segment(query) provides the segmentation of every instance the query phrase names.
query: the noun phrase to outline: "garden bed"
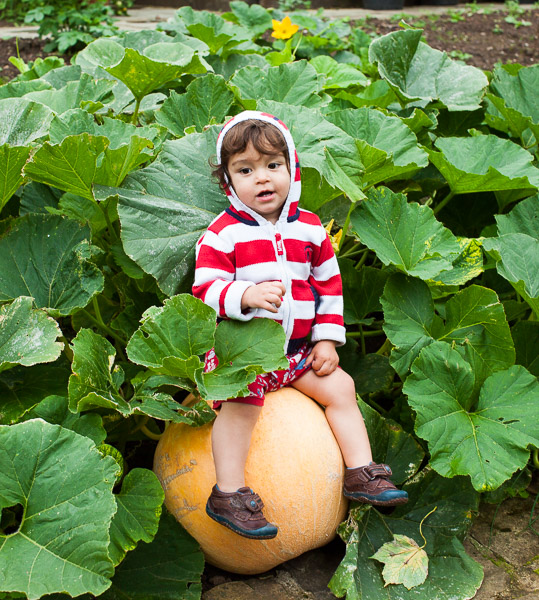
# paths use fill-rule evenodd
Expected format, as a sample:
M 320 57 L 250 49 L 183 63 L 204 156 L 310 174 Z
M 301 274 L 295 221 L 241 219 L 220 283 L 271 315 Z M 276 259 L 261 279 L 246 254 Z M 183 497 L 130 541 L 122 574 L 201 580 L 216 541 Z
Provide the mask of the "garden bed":
M 431 47 L 448 52 L 452 57 L 462 59 L 468 64 L 490 71 L 496 63 L 517 63 L 528 66 L 539 62 L 539 10 L 528 9 L 518 13 L 505 10 L 490 10 L 483 7 L 479 12 L 456 10 L 451 10 L 442 15 L 435 14 L 425 17 L 413 17 L 404 11 L 401 16 L 409 25 L 424 28 L 426 40 Z M 43 49 L 47 42 L 36 39 L 18 39 L 18 51 L 15 38 L 0 41 L 0 77 L 8 81 L 19 72 L 9 61 L 9 57 L 18 55 L 26 62 L 48 55 Z M 381 19 L 370 18 L 355 22 L 357 26 L 370 33 L 381 35 L 399 29 L 399 18 Z

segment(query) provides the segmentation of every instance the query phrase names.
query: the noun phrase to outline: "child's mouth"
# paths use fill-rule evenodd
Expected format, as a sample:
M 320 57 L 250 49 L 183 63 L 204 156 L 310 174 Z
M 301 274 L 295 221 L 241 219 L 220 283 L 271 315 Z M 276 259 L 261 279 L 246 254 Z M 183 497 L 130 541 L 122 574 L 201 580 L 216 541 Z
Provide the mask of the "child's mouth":
M 261 192 L 256 196 L 259 198 L 267 198 L 273 195 L 274 192 L 266 190 Z

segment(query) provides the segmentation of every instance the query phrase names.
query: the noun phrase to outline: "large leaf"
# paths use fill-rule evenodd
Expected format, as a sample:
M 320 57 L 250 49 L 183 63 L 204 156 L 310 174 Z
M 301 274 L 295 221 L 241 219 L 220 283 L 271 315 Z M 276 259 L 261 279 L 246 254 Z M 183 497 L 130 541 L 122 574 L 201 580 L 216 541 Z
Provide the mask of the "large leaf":
M 51 110 L 42 105 L 24 98 L 13 99 L 9 98 L 0 100 L 0 145 L 7 144 L 14 146 L 25 146 L 47 134 L 50 122 L 53 117 Z
M 24 174 L 35 181 L 47 184 L 90 200 L 94 200 L 93 185 L 98 184 L 112 186 L 120 185 L 128 173 L 151 157 L 143 150 L 153 144 L 147 139 L 134 135 L 130 137 L 129 142 L 114 149 L 109 148 L 109 139 L 104 136 L 92 136 L 86 133 L 66 137 L 57 145 L 46 142 L 32 157 L 25 167 Z
M 63 345 L 55 340 L 62 335 L 58 324 L 43 311 L 32 309 L 33 302 L 32 298 L 22 296 L 17 298 L 10 304 L 0 306 L 0 372 L 18 364 L 26 366 L 55 361 L 60 355 Z
M 511 141 L 492 135 L 481 135 L 476 137 L 438 138 L 434 144 L 439 151 L 428 150 L 430 159 L 447 181 L 452 191 L 457 194 L 488 191 L 523 190 L 534 192 L 539 186 L 539 169 L 532 165 L 533 156 L 521 147 Z
M 221 322 L 217 329 L 215 339 L 215 351 L 219 361 L 219 366 L 214 370 L 204 374 L 199 380 L 199 390 L 204 399 L 223 400 L 239 396 L 244 396 L 249 393 L 247 387 L 255 378 L 259 374 L 288 368 L 288 361 L 283 352 L 285 341 L 285 334 L 281 325 L 270 319 L 254 319 L 247 322 L 243 322 L 230 320 Z
M 69 363 L 61 359 L 51 364 L 42 364 L 31 367 L 17 367 L 0 373 L 0 395 L 2 399 L 0 405 L 0 424 L 10 424 L 18 421 L 31 409 L 50 395 L 65 395 L 67 390 L 67 384 L 70 372 Z
M 447 302 L 445 308 L 445 323 L 436 315 L 431 293 L 426 283 L 396 273 L 388 279 L 381 299 L 385 318 L 384 330 L 395 347 L 391 355 L 391 364 L 403 379 L 422 348 L 429 345 L 436 340 L 443 340 L 451 344 L 456 344 L 456 348 L 475 368 L 475 389 L 470 389 L 469 394 L 473 397 L 487 376 L 499 370 L 506 369 L 514 363 L 515 353 L 503 307 L 494 291 L 489 289 L 474 285 L 463 289 Z
M 291 63 L 287 63 L 267 69 L 249 66 L 239 70 L 230 80 L 230 84 L 237 89 L 237 93 L 241 99 L 244 106 L 249 109 L 256 109 L 258 99 L 275 101 L 297 106 L 315 107 L 325 102 L 317 95 L 322 89 L 322 83 L 315 69 L 306 61 L 302 60 Z M 285 119 L 281 115 L 277 114 L 278 118 Z M 289 122 L 284 122 L 290 127 Z
M 492 93 L 487 96 L 488 100 L 486 119 L 488 124 L 496 128 L 509 133 L 513 136 L 524 138 L 527 134 L 527 130 L 532 130 L 536 143 L 539 138 L 539 105 L 534 91 L 537 87 L 539 80 L 539 65 L 520 68 L 515 74 L 500 66 L 494 69 L 490 86 Z
M 539 382 L 524 367 L 514 366 L 490 376 L 483 384 L 477 404 L 472 403 L 470 391 L 475 385 L 473 368 L 461 355 L 448 344 L 436 342 L 423 350 L 412 366 L 412 373 L 405 382 L 404 391 L 408 396 L 410 406 L 416 411 L 416 433 L 428 441 L 432 467 L 445 477 L 457 475 L 470 475 L 473 486 L 479 491 L 495 490 L 517 470 L 525 466 L 529 458 L 529 445 L 539 446 L 539 421 L 537 417 L 537 400 L 539 392 Z
M 400 118 L 387 115 L 380 111 L 372 108 L 360 108 L 333 112 L 326 118 L 355 139 L 364 172 L 362 176 L 364 185 L 368 186 L 394 178 L 402 178 L 409 177 L 421 168 L 428 165 L 428 156 L 425 151 L 419 148 L 416 137 L 412 131 Z
M 229 90 L 223 77 L 211 74 L 207 75 L 194 80 L 187 88 L 186 93 L 181 95 L 173 91 L 155 116 L 158 123 L 166 127 L 177 137 L 183 137 L 186 127 L 195 126 L 198 132 L 202 132 L 210 122 L 219 123 L 226 117 L 234 99 L 233 93 Z
M 151 544 L 143 543 L 138 545 L 134 551 L 130 552 L 118 567 L 112 581 L 112 586 L 99 598 L 107 600 L 199 600 L 201 592 L 200 580 L 204 566 L 204 558 L 197 543 L 177 522 L 171 514 L 167 513 L 162 515 L 157 534 Z
M 16 220 L 7 234 L 0 238 L 0 260 L 2 267 L 0 274 L 0 301 L 8 301 L 21 296 L 33 296 L 37 308 L 46 308 L 54 314 L 66 315 L 87 305 L 92 297 L 103 289 L 103 276 L 97 267 L 88 260 L 90 253 L 89 228 L 69 219 L 53 215 L 31 214 Z
M 213 348 L 216 316 L 214 310 L 189 294 L 183 294 L 166 300 L 163 307 L 152 307 L 143 314 L 140 328 L 134 333 L 127 346 L 128 355 L 131 361 L 151 368 L 156 372 L 177 377 L 195 379 L 195 371 L 202 371 L 203 365 L 198 356 Z
M 72 412 L 80 412 L 89 408 L 102 407 L 116 410 L 125 415 L 130 414 L 130 407 L 119 392 L 119 388 L 123 380 L 123 373 L 120 367 L 114 365 L 115 350 L 108 340 L 88 329 L 81 329 L 72 341 L 73 357 L 72 368 L 73 372 L 69 380 L 69 407 Z
M 30 154 L 30 147 L 20 146 L 11 147 L 9 144 L 0 145 L 0 211 L 7 202 L 17 190 L 23 182 L 22 170 Z
M 516 356 L 516 363 L 525 367 L 534 375 L 539 377 L 539 321 L 518 321 L 511 330 L 515 346 Z
M 110 531 L 111 543 L 109 547 L 109 555 L 116 566 L 120 563 L 128 551 L 134 550 L 140 540 L 148 543 L 152 541 L 158 529 L 164 495 L 163 489 L 155 474 L 147 469 L 137 468 L 130 471 L 123 480 L 121 491 L 116 495 L 117 511 L 112 521 Z
M 402 102 L 420 101 L 421 106 L 432 102 L 439 102 L 450 111 L 471 111 L 479 109 L 483 94 L 488 84 L 488 80 L 482 71 L 476 68 L 451 60 L 446 53 L 433 49 L 421 41 L 422 30 L 409 30 L 393 32 L 373 40 L 369 48 L 369 58 L 371 62 L 376 62 L 381 76 L 387 80 Z
M 519 202 L 508 214 L 495 216 L 499 235 L 502 236 L 506 234 L 519 233 L 525 234 L 539 241 L 539 195 L 535 195 Z
M 203 10 L 194 10 L 189 6 L 183 6 L 176 13 L 171 26 L 174 27 L 174 20 L 179 22 L 192 36 L 204 42 L 209 48 L 211 54 L 219 54 L 226 59 L 230 53 L 235 51 L 237 46 L 243 42 L 250 40 L 251 36 L 250 32 L 238 25 L 226 21 L 220 16 L 214 13 Z
M 482 568 L 467 555 L 459 539 L 470 525 L 472 511 L 477 510 L 479 497 L 464 478 L 451 481 L 444 479 L 429 469 L 424 469 L 413 482 L 405 487 L 409 494 L 409 502 L 387 516 L 370 507 L 352 507 L 348 521 L 340 525 L 339 534 L 347 544 L 346 555 L 329 584 L 332 591 L 338 598 L 346 596 L 347 600 L 452 600 L 467 600 L 474 596 L 481 583 L 483 575 Z M 402 585 L 390 585 L 385 588 L 381 565 L 370 559 L 374 553 L 396 534 L 404 535 L 422 544 L 419 528 L 420 521 L 436 506 L 436 511 L 426 519 L 422 527 L 427 543 L 425 548 L 429 559 L 429 575 L 423 584 L 408 590 Z
M 139 101 L 145 96 L 168 82 L 178 78 L 182 75 L 188 73 L 206 73 L 209 65 L 198 56 L 194 49 L 180 42 L 169 43 L 161 42 L 146 47 L 142 53 L 131 48 L 125 48 L 123 57 L 117 64 L 105 66 L 106 71 L 124 83 Z
M 272 27 L 272 20 L 271 13 L 265 8 L 258 4 L 248 4 L 240 0 L 233 0 L 229 3 L 230 9 L 235 19 L 239 24 L 250 32 L 253 38 L 259 37 L 266 31 Z
M 122 227 L 122 239 L 125 251 L 143 270 L 155 277 L 161 289 L 169 296 L 191 287 L 194 267 L 194 250 L 196 242 L 211 222 L 227 205 L 226 197 L 212 181 L 207 158 L 214 153 L 217 131 L 212 128 L 201 134 L 191 134 L 184 138 L 166 143 L 158 157 L 151 165 L 128 176 L 122 188 L 97 188 L 96 195 L 103 200 L 114 193 L 119 195 L 118 210 Z
M 340 63 L 329 56 L 325 55 L 319 55 L 311 59 L 310 63 L 325 80 L 323 85 L 323 89 L 345 89 L 352 86 L 366 86 L 370 84 L 370 80 L 356 67 L 345 63 Z
M 68 409 L 68 397 L 52 395 L 47 397 L 34 407 L 24 416 L 24 420 L 35 419 L 41 419 L 53 425 L 60 425 L 62 428 L 71 430 L 78 434 L 89 438 L 97 445 L 103 444 L 107 435 L 107 433 L 103 425 L 103 420 L 101 416 L 94 412 L 83 414 L 74 414 Z
M 63 88 L 59 89 L 45 90 L 32 92 L 26 95 L 26 98 L 40 103 L 49 108 L 56 114 L 61 114 L 71 109 L 77 109 L 81 107 L 81 103 L 86 102 L 105 102 L 112 98 L 111 91 L 117 82 L 104 79 L 95 79 L 87 73 L 83 73 L 77 81 L 70 81 Z
M 355 265 L 353 261 L 348 259 L 339 259 L 339 266 L 341 273 L 343 287 L 344 309 L 344 319 L 346 324 L 370 324 L 371 319 L 366 319 L 368 314 L 381 310 L 380 297 L 382 294 L 388 275 L 386 272 L 370 267 L 364 267 L 359 270 L 355 270 Z
M 37 419 L 16 425 L 0 427 L 0 506 L 3 510 L 22 504 L 24 510 L 20 525 L 15 532 L 0 537 L 0 557 L 3 567 L 0 573 L 0 589 L 10 592 L 23 592 L 32 600 L 47 594 L 65 592 L 73 596 L 88 592 L 98 596 L 109 587 L 114 570 L 107 552 L 110 522 L 117 508 L 112 493 L 117 467 L 115 461 L 100 454 L 92 441 L 69 430 Z
M 387 265 L 392 264 L 406 273 L 425 279 L 430 279 L 451 268 L 453 262 L 460 253 L 460 247 L 452 233 L 436 220 L 431 208 L 417 203 L 408 203 L 404 194 L 396 194 L 386 188 L 379 188 L 370 192 L 368 200 L 360 204 L 352 213 L 351 222 L 353 231 L 365 245 L 374 250 L 382 262 Z
M 539 319 L 539 239 L 523 233 L 509 233 L 496 238 L 489 238 L 484 241 L 483 247 L 497 258 L 496 268 L 499 274 L 510 282 L 517 291 L 528 303 Z

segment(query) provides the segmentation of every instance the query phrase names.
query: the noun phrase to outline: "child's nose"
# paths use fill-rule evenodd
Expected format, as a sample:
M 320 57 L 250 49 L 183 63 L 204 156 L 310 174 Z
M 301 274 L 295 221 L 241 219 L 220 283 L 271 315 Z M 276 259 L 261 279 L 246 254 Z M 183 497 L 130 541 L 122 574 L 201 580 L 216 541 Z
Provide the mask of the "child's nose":
M 269 175 L 266 169 L 265 168 L 261 168 L 256 171 L 256 175 L 257 181 L 262 181 L 260 182 L 268 181 L 269 177 Z

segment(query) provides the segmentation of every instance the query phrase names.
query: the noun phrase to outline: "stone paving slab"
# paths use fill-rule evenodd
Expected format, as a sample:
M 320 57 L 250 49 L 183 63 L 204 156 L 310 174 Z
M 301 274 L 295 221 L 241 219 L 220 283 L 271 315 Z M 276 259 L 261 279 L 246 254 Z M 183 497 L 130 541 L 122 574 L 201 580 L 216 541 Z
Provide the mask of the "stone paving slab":
M 398 11 L 394 10 L 387 10 L 375 11 L 358 8 L 338 9 L 324 9 L 324 16 L 331 18 L 341 18 L 348 17 L 355 20 L 370 17 L 381 19 L 388 19 L 397 14 L 404 14 L 418 16 L 429 14 L 441 14 L 451 10 L 457 10 L 465 8 L 465 4 L 446 6 L 410 6 Z M 173 16 L 178 8 L 150 6 L 152 7 L 133 7 L 126 16 L 116 17 L 116 23 L 120 30 L 127 31 L 137 31 L 145 29 L 155 29 L 158 23 L 165 21 Z M 16 37 L 21 38 L 30 38 L 37 37 L 37 27 L 29 26 L 19 27 L 0 27 L 0 38 L 4 39 Z M 503 9 L 504 4 L 495 4 L 489 5 L 485 4 L 484 7 Z M 529 8 L 534 7 L 530 4 Z

